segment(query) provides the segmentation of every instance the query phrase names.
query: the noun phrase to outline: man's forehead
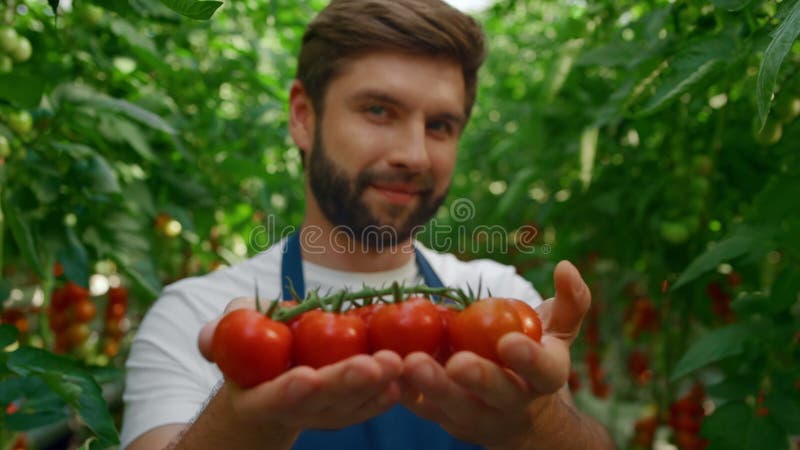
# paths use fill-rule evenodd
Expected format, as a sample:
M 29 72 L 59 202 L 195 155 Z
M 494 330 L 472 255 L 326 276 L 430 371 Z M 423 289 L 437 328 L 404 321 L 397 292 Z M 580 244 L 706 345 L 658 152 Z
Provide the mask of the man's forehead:
M 386 96 L 401 100 L 406 97 L 416 95 L 423 95 L 430 100 L 443 103 L 452 102 L 454 106 L 462 109 L 466 93 L 462 70 L 458 63 L 446 59 L 425 55 L 410 54 L 398 52 L 379 52 L 375 51 L 348 59 L 329 82 L 348 92 L 340 92 L 348 97 Z

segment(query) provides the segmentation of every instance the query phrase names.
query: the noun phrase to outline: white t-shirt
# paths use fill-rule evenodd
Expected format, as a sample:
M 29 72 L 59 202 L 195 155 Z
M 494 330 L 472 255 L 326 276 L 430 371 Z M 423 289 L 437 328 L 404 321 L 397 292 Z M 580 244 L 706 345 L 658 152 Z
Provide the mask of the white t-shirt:
M 204 324 L 220 316 L 229 302 L 236 297 L 254 297 L 256 280 L 261 298 L 272 299 L 280 297 L 281 250 L 285 243 L 285 239 L 264 252 L 240 264 L 199 277 L 184 279 L 166 287 L 157 302 L 149 309 L 135 336 L 126 365 L 125 409 L 120 443 L 123 449 L 144 432 L 162 425 L 190 423 L 196 416 L 223 377 L 217 366 L 203 358 L 197 347 L 197 337 Z M 469 286 L 476 290 L 479 282 L 494 295 L 522 299 L 536 308 L 543 300 L 530 283 L 516 274 L 514 268 L 486 259 L 463 262 L 451 254 L 438 253 L 415 243 L 445 286 L 465 289 Z M 381 272 L 360 273 L 339 271 L 307 262 L 302 263 L 307 291 L 319 288 L 321 293 L 347 288 L 357 290 L 364 285 L 375 287 L 389 286 L 394 280 L 407 286 L 419 284 L 422 280 L 413 257 L 409 263 L 397 269 Z

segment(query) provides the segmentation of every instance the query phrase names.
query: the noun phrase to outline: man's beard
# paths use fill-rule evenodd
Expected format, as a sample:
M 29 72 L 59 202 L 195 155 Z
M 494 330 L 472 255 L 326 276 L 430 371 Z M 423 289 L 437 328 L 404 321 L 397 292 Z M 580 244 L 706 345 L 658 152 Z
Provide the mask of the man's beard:
M 364 247 L 373 250 L 394 246 L 406 240 L 433 217 L 445 199 L 448 189 L 440 196 L 435 196 L 433 190 L 433 181 L 430 175 L 424 176 L 412 172 L 397 170 L 382 173 L 372 170 L 365 170 L 359 173 L 353 181 L 342 168 L 329 158 L 321 137 L 321 129 L 316 129 L 314 145 L 309 157 L 308 173 L 311 190 L 323 214 L 337 229 L 342 229 Z M 379 218 L 370 208 L 363 198 L 365 190 L 373 183 L 416 183 L 421 190 L 417 193 L 419 204 L 409 213 L 406 206 L 386 204 L 384 210 L 392 219 L 397 219 L 392 223 L 381 222 Z

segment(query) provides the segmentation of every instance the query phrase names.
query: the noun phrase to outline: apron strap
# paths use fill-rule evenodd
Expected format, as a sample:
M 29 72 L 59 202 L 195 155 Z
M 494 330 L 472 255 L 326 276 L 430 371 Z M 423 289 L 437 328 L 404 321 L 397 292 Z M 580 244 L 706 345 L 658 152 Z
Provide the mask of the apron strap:
M 283 254 L 281 264 L 281 274 L 282 300 L 287 300 L 292 299 L 292 289 L 301 299 L 305 297 L 305 285 L 302 261 L 300 238 L 300 231 L 289 236 L 283 249 Z M 445 287 L 442 282 L 428 261 L 419 249 L 415 246 L 415 258 L 418 269 L 423 278 L 424 282 L 428 287 L 437 288 Z
M 300 231 L 289 236 L 283 249 L 281 265 L 281 274 L 282 300 L 289 300 L 293 298 L 292 289 L 301 301 L 305 296 L 305 286 L 300 241 Z

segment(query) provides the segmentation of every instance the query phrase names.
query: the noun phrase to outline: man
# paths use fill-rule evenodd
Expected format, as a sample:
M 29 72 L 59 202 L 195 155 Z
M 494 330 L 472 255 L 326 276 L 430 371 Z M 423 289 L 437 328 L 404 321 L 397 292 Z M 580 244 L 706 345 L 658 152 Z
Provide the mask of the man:
M 474 101 L 477 72 L 485 54 L 482 31 L 472 19 L 438 0 L 334 0 L 308 27 L 300 54 L 297 79 L 290 90 L 290 133 L 304 156 L 307 202 L 302 231 L 240 265 L 169 286 L 141 324 L 129 357 L 122 442 L 127 449 L 372 449 L 567 449 L 614 448 L 601 425 L 576 410 L 564 386 L 570 369 L 569 349 L 590 302 L 590 292 L 573 266 L 563 261 L 555 270 L 556 299 L 543 303 L 533 287 L 508 267 L 486 260 L 463 263 L 451 255 L 432 252 L 413 240 L 414 229 L 431 218 L 445 198 L 454 168 L 458 142 Z M 423 352 L 402 358 L 389 350 L 355 357 L 317 370 L 299 366 L 268 382 L 245 390 L 228 381 L 218 384 L 222 374 L 210 360 L 210 342 L 217 319 L 227 310 L 254 306 L 252 296 L 256 279 L 265 298 L 287 296 L 287 277 L 297 289 L 341 289 L 392 282 L 465 287 L 479 279 L 497 295 L 523 299 L 537 307 L 545 322 L 545 335 L 539 345 L 518 332 L 505 336 L 497 346 L 510 371 L 466 351 L 453 356 L 444 367 Z

